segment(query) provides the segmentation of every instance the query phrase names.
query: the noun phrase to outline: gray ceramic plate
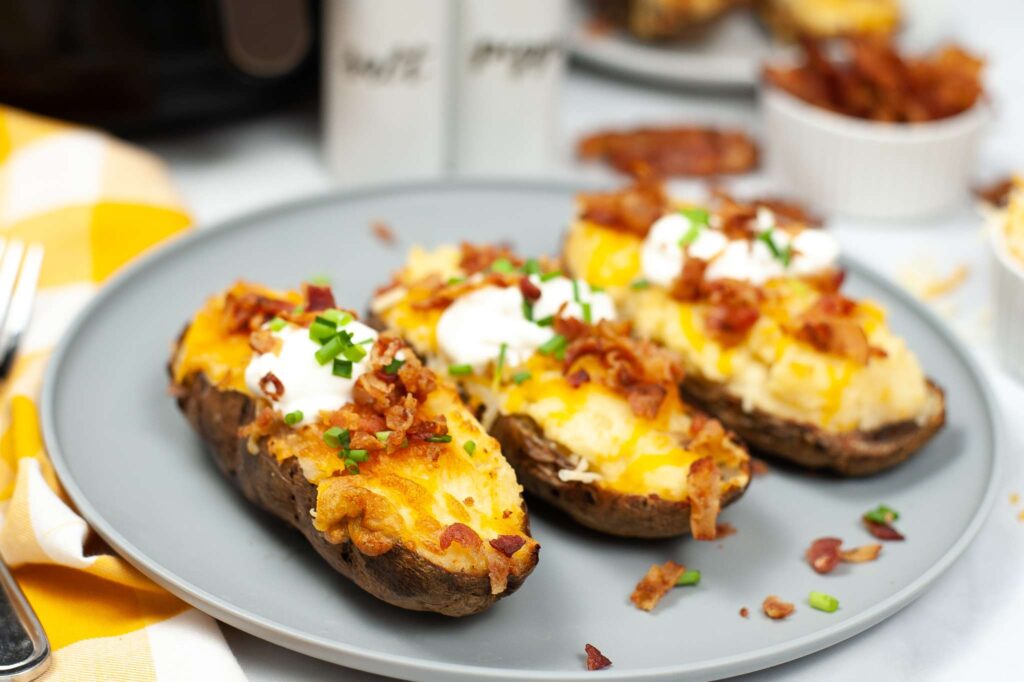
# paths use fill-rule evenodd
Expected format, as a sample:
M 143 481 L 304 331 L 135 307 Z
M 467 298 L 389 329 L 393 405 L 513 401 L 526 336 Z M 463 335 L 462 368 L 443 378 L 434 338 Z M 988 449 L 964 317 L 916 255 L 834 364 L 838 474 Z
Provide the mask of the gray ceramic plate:
M 592 642 L 615 662 L 602 679 L 710 679 L 755 670 L 808 654 L 859 633 L 908 604 L 954 561 L 978 530 L 990 503 L 999 459 L 991 400 L 972 362 L 936 319 L 915 302 L 856 263 L 849 263 L 851 291 L 884 301 L 896 330 L 906 336 L 930 374 L 948 389 L 950 424 L 920 455 L 891 473 L 866 480 L 840 480 L 777 469 L 754 481 L 746 497 L 723 514 L 739 533 L 716 543 L 615 541 L 575 527 L 539 504 L 532 507 L 533 529 L 543 548 L 538 568 L 517 594 L 479 616 L 458 620 L 399 610 L 378 602 L 331 571 L 298 534 L 246 504 L 214 468 L 168 395 L 165 366 L 171 341 L 206 297 L 241 276 L 284 287 L 315 274 L 330 273 L 341 302 L 359 309 L 414 243 L 511 240 L 526 254 L 554 251 L 570 212 L 573 186 L 495 183 L 410 186 L 318 198 L 247 216 L 181 240 L 137 264 L 106 288 L 67 334 L 49 368 L 43 398 L 45 438 L 63 483 L 80 511 L 110 544 L 152 578 L 208 614 L 277 644 L 358 669 L 415 679 L 591 679 L 584 667 L 583 644 Z M 880 560 L 818 577 L 801 558 L 804 548 L 816 537 L 835 534 L 855 545 L 871 540 L 858 524 L 859 514 L 881 501 L 900 509 L 907 542 L 888 544 Z M 627 596 L 650 565 L 672 559 L 704 572 L 697 588 L 676 589 L 651 615 L 631 607 Z M 769 593 L 797 603 L 797 613 L 781 623 L 765 619 L 758 607 Z M 814 612 L 805 602 L 809 590 L 824 590 L 842 600 L 837 613 Z M 401 242 L 390 249 L 371 236 L 369 224 L 382 219 L 394 228 Z M 752 611 L 749 620 L 737 615 L 744 605 Z

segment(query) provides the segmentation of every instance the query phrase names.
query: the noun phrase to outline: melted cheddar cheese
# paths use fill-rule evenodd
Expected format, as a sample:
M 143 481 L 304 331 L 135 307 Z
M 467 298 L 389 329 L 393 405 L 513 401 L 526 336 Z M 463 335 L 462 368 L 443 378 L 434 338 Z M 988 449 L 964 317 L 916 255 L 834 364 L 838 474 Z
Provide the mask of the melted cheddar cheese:
M 865 366 L 820 351 L 788 334 L 787 326 L 815 303 L 819 295 L 813 287 L 798 279 L 772 280 L 765 285 L 766 299 L 759 319 L 742 343 L 728 348 L 715 341 L 704 326 L 705 303 L 683 303 L 672 298 L 665 289 L 653 285 L 638 289 L 629 286 L 640 278 L 639 256 L 642 238 L 580 220 L 570 230 L 563 255 L 570 272 L 586 274 L 594 285 L 606 287 L 624 317 L 631 320 L 638 334 L 664 344 L 683 355 L 687 371 L 723 385 L 749 409 L 757 408 L 788 419 L 809 423 L 834 432 L 874 429 L 889 423 L 926 418 L 936 406 L 916 357 L 886 325 L 884 310 L 870 301 L 859 302 L 854 313 L 872 346 L 885 350 L 886 357 L 873 357 Z M 607 259 L 608 249 L 616 249 L 615 260 Z

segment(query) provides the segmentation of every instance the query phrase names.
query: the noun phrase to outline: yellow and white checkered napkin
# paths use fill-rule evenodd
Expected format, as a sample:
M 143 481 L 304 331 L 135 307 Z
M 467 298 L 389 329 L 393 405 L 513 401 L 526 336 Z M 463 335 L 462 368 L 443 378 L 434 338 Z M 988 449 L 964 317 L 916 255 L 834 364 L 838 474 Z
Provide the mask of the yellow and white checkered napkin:
M 61 489 L 42 444 L 36 406 L 43 369 L 52 346 L 68 323 L 108 276 L 142 251 L 189 227 L 190 219 L 184 211 L 161 162 L 148 153 L 96 131 L 74 127 L 0 106 L 0 234 L 43 243 L 46 253 L 33 318 L 11 376 L 0 392 L 0 549 L 45 628 L 55 653 L 46 680 L 239 680 L 245 678 L 214 621 L 163 590 L 98 542 Z

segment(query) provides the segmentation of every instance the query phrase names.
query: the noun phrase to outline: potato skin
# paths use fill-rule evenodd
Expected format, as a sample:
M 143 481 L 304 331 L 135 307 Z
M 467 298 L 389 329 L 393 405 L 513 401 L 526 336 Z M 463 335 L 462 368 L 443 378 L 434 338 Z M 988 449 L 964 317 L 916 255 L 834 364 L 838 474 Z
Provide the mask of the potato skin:
M 313 525 L 310 509 L 316 508 L 317 488 L 306 480 L 296 459 L 291 457 L 280 464 L 261 441 L 258 455 L 249 454 L 245 438 L 238 438 L 238 429 L 254 418 L 255 402 L 242 392 L 218 390 L 201 372 L 175 388 L 178 404 L 192 426 L 205 442 L 221 471 L 250 502 L 268 511 L 300 531 L 328 564 L 371 594 L 386 602 L 405 609 L 436 612 L 449 616 L 466 616 L 484 611 L 500 598 L 513 593 L 529 574 L 509 575 L 507 589 L 498 595 L 491 594 L 489 577 L 449 572 L 427 560 L 399 542 L 389 551 L 377 556 L 365 555 L 350 541 L 332 545 Z M 530 570 L 537 563 L 537 553 L 535 549 Z
M 570 451 L 559 443 L 545 438 L 538 424 L 527 415 L 501 415 L 495 421 L 489 432 L 500 442 L 505 457 L 515 469 L 518 478 L 526 490 L 565 512 L 582 525 L 604 533 L 624 537 L 656 539 L 682 536 L 690 533 L 690 502 L 664 500 L 655 494 L 646 496 L 626 494 L 575 481 L 564 482 L 558 478 L 558 470 L 573 468 Z M 728 492 L 721 501 L 723 507 L 738 499 L 745 491 L 751 479 L 749 460 L 745 460 L 736 472 L 724 472 L 724 478 L 743 476 L 743 485 Z
M 910 420 L 891 424 L 872 431 L 860 431 L 848 433 L 831 433 L 813 425 L 781 418 L 759 409 L 745 411 L 740 400 L 727 392 L 723 385 L 689 374 L 679 386 L 683 399 L 714 415 L 726 428 L 736 432 L 753 449 L 810 469 L 824 469 L 848 477 L 868 476 L 890 469 L 914 455 L 945 424 L 945 398 L 941 388 L 929 380 L 928 389 L 939 402 L 941 408 L 924 425 Z

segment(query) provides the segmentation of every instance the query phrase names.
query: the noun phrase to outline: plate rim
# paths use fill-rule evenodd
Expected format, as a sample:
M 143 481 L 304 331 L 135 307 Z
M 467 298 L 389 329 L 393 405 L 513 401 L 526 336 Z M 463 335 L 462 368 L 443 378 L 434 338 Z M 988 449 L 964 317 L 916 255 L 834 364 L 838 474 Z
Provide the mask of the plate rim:
M 254 209 L 193 230 L 145 252 L 108 280 L 67 326 L 48 360 L 39 401 L 42 435 L 51 461 L 63 487 L 83 518 L 119 555 L 159 585 L 198 610 L 268 642 L 339 665 L 382 675 L 435 679 L 486 680 L 590 680 L 590 671 L 553 671 L 486 667 L 381 653 L 306 633 L 233 605 L 167 569 L 137 548 L 97 511 L 71 475 L 56 433 L 54 401 L 61 373 L 74 341 L 95 311 L 108 302 L 129 282 L 152 266 L 225 233 L 243 230 L 252 222 L 311 207 L 346 201 L 418 192 L 521 191 L 568 194 L 603 188 L 609 184 L 560 179 L 518 179 L 426 180 L 316 193 Z M 938 560 L 904 588 L 845 621 L 804 636 L 754 650 L 697 663 L 622 671 L 608 671 L 605 680 L 667 680 L 683 675 L 705 674 L 712 677 L 731 676 L 761 670 L 823 650 L 862 632 L 912 603 L 965 552 L 987 519 L 996 498 L 998 478 L 1006 465 L 1005 437 L 1001 425 L 1002 418 L 991 385 L 974 356 L 937 314 L 881 273 L 860 260 L 843 255 L 840 262 L 914 311 L 963 363 L 981 395 L 992 446 L 991 469 L 981 501 L 963 532 Z

